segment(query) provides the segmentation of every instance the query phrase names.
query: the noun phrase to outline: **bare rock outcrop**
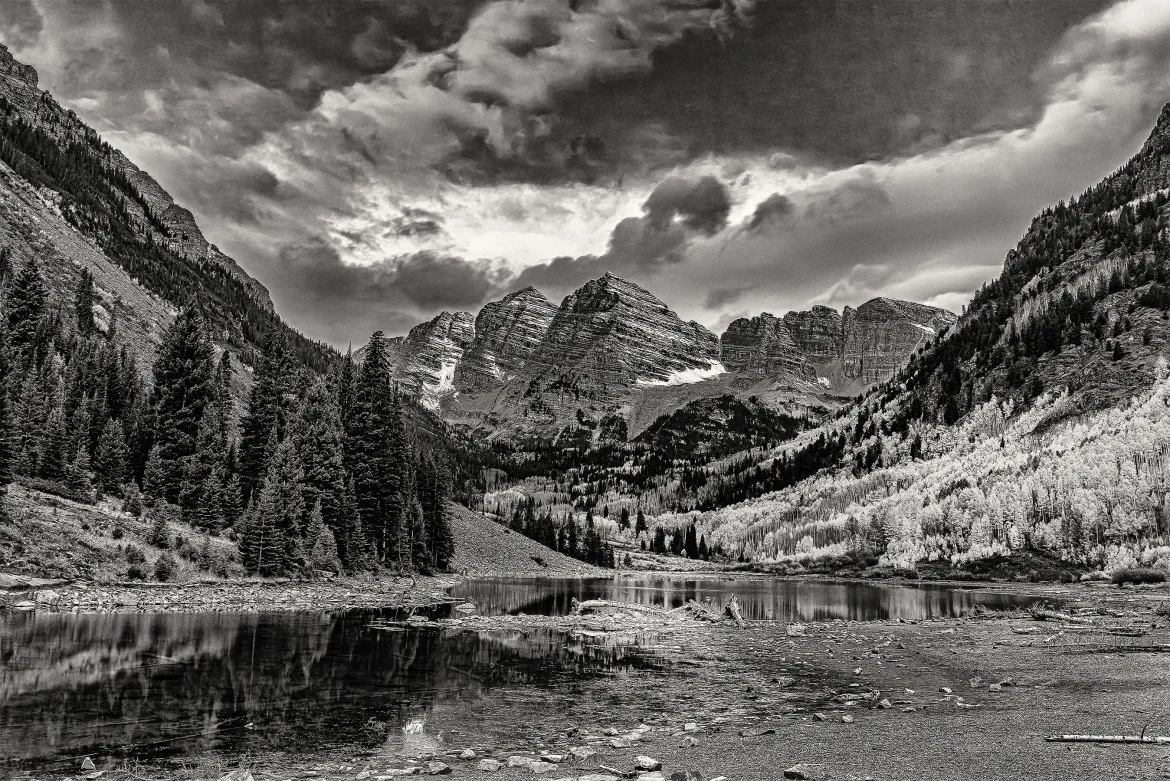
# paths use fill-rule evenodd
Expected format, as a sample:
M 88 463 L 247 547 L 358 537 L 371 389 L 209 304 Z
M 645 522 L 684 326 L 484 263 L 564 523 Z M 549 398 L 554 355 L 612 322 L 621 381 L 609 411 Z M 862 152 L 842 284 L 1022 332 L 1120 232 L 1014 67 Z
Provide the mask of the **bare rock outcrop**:
M 404 389 L 418 397 L 422 404 L 437 410 L 443 399 L 456 391 L 454 377 L 465 350 L 472 342 L 475 332 L 473 315 L 466 312 L 443 312 L 431 320 L 414 327 L 405 338 L 391 340 L 387 354 L 394 368 L 394 378 Z
M 455 374 L 455 386 L 462 393 L 476 393 L 493 390 L 519 375 L 540 348 L 557 312 L 557 307 L 535 288 L 529 287 L 512 293 L 501 300 L 486 304 L 475 319 L 474 338 L 465 352 Z
M 890 378 L 915 350 L 933 338 L 944 328 L 953 324 L 958 319 L 952 312 L 916 303 L 884 298 L 875 298 L 854 309 L 846 307 L 843 319 L 843 365 L 845 376 L 859 380 L 864 386 L 880 382 Z
M 593 399 L 610 398 L 631 387 L 682 384 L 722 373 L 717 337 L 701 325 L 684 321 L 648 291 L 609 272 L 602 277 L 587 283 L 563 301 L 538 352 L 534 355 L 526 372 L 542 390 L 557 389 Z

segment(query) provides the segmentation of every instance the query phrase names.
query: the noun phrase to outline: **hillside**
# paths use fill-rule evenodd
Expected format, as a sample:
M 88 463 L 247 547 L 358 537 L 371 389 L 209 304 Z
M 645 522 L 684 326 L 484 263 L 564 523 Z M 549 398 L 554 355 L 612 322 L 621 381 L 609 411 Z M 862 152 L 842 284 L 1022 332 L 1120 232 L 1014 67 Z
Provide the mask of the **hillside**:
M 60 303 L 71 295 L 82 267 L 94 274 L 98 290 L 99 323 L 117 329 L 140 356 L 139 366 L 150 366 L 161 335 L 180 307 L 198 306 L 214 326 L 213 339 L 250 365 L 271 328 L 282 330 L 296 359 L 320 372 L 337 357 L 334 350 L 306 338 L 288 326 L 274 311 L 266 289 L 204 237 L 189 210 L 182 207 L 153 179 L 39 87 L 36 69 L 13 59 L 7 48 L 0 44 L 0 241 L 16 267 L 35 257 L 54 273 L 46 274 L 53 297 Z
M 451 564 L 451 571 L 461 574 L 472 576 L 563 577 L 572 576 L 609 576 L 613 571 L 592 566 L 546 547 L 492 520 L 459 506 L 453 505 L 452 529 L 458 542 Z
M 890 567 L 910 569 L 932 562 L 960 567 L 1025 554 L 1047 557 L 1087 569 L 1151 566 L 1170 568 L 1170 539 L 1165 462 L 1170 440 L 1166 350 L 1170 347 L 1170 236 L 1170 109 L 1167 105 L 1144 147 L 1123 168 L 1075 199 L 1043 211 L 1006 260 L 1003 275 L 978 293 L 957 325 L 940 342 L 915 354 L 905 368 L 837 420 L 756 457 L 749 501 L 698 516 L 697 526 L 735 557 L 755 561 L 877 558 Z

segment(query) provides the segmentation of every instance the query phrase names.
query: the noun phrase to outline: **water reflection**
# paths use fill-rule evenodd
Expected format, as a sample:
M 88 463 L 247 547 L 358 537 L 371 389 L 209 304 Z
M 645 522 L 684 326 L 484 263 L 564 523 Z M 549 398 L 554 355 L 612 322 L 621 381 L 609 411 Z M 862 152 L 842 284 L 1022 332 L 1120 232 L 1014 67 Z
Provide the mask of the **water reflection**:
M 92 753 L 101 756 L 195 751 L 216 748 L 237 751 L 259 748 L 318 747 L 324 744 L 378 742 L 383 736 L 362 729 L 372 717 L 394 732 L 438 704 L 478 698 L 497 686 L 550 685 L 577 677 L 658 664 L 640 635 L 603 643 L 545 628 L 485 633 L 430 629 L 383 631 L 369 628 L 371 620 L 392 615 L 374 610 L 344 613 L 226 614 L 133 614 L 89 615 L 26 613 L 0 617 L 0 758 L 35 767 L 49 760 Z
M 868 583 L 773 579 L 680 579 L 648 576 L 611 579 L 485 579 L 468 581 L 452 589 L 452 595 L 475 603 L 484 614 L 565 615 L 570 609 L 571 599 L 606 599 L 678 608 L 691 599 L 703 602 L 709 598 L 721 607 L 732 593 L 738 596 L 744 616 L 749 619 L 810 622 L 837 619 L 867 621 L 900 618 L 910 620 L 961 616 L 974 611 L 977 606 L 993 610 L 1024 608 L 1036 601 L 1036 597 L 933 585 L 887 585 Z

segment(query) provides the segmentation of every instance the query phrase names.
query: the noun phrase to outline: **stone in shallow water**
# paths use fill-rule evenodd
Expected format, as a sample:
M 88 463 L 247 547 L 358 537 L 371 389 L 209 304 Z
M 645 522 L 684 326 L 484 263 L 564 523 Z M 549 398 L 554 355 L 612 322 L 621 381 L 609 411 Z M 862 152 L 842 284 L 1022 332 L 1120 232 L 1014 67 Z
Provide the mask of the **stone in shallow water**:
M 570 752 L 574 758 L 581 759 L 586 759 L 595 755 L 597 751 L 590 747 L 585 746 L 581 747 L 574 747 L 570 748 Z
M 529 763 L 529 768 L 536 774 L 541 774 L 549 772 L 557 768 L 556 764 L 539 760 L 535 760 Z
M 660 770 L 662 766 L 661 762 L 655 759 L 645 755 L 638 755 L 635 760 L 635 769 L 639 771 L 653 771 Z
M 437 775 L 448 774 L 452 772 L 452 770 L 450 766 L 442 762 L 434 761 L 428 763 L 427 768 L 428 775 Z
M 87 756 L 83 759 L 80 767 L 82 771 L 92 771 L 96 770 L 96 766 L 91 758 Z
M 619 777 L 615 775 L 607 773 L 593 773 L 583 775 L 578 778 L 578 781 L 620 781 Z
M 484 772 L 498 772 L 503 765 L 500 761 L 493 759 L 481 759 L 477 766 L 477 769 Z
M 476 754 L 474 750 L 470 749 L 465 749 L 459 754 L 459 758 L 465 760 L 470 760 L 476 758 Z

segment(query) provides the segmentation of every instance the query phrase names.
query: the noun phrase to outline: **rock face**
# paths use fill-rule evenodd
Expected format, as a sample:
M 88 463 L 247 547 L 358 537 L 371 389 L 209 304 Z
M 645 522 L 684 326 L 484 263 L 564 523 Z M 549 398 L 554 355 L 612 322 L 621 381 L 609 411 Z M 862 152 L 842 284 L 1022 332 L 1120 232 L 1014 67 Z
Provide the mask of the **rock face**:
M 438 409 L 443 399 L 456 391 L 454 378 L 465 351 L 475 336 L 474 316 L 466 312 L 444 312 L 427 322 L 416 326 L 403 338 L 391 340 L 389 356 L 394 366 L 394 377 L 407 391 L 417 395 L 423 404 L 433 409 Z
M 855 310 L 847 307 L 843 317 L 844 372 L 847 377 L 854 378 L 867 385 L 887 380 L 917 348 L 937 335 L 942 329 L 955 323 L 957 319 L 953 313 L 920 304 L 877 297 L 863 304 Z
M 719 362 L 718 339 L 696 322 L 684 322 L 662 302 L 644 289 L 609 272 L 599 279 L 587 283 L 563 301 L 549 328 L 540 349 L 533 357 L 526 373 L 546 389 L 556 387 L 596 399 L 607 398 L 629 387 L 683 384 L 719 375 L 726 370 Z
M 947 311 L 915 303 L 877 297 L 855 309 L 847 307 L 842 315 L 827 307 L 817 306 L 810 311 L 790 312 L 781 320 L 767 313 L 754 318 L 735 320 L 721 338 L 721 360 L 745 384 L 767 378 L 778 380 L 813 380 L 826 389 L 852 393 L 861 387 L 887 380 L 919 346 L 956 321 L 956 316 Z
M 788 322 L 767 313 L 748 319 L 743 317 L 732 322 L 720 340 L 722 362 L 727 369 L 747 378 L 777 377 L 787 374 L 798 377 L 816 378 L 816 371 L 798 343 Z
M 520 374 L 540 348 L 557 312 L 557 307 L 535 288 L 529 287 L 510 294 L 502 300 L 485 304 L 474 322 L 474 338 L 463 355 L 455 376 L 455 387 L 462 393 L 478 393 L 496 389 Z
M 736 393 L 774 400 L 783 405 L 785 394 L 818 403 L 828 396 L 851 396 L 867 385 L 888 378 L 917 347 L 956 319 L 951 313 L 931 307 L 879 298 L 842 314 L 823 306 L 778 317 L 767 313 L 734 321 L 720 340 L 698 323 L 684 321 L 650 292 L 611 273 L 583 285 L 556 307 L 536 289 L 527 288 L 485 305 L 474 321 L 469 313 L 444 313 L 390 342 L 390 357 L 400 384 L 451 421 L 472 425 L 493 436 L 561 434 L 582 427 L 604 437 L 622 428 L 631 433 L 685 404 Z

